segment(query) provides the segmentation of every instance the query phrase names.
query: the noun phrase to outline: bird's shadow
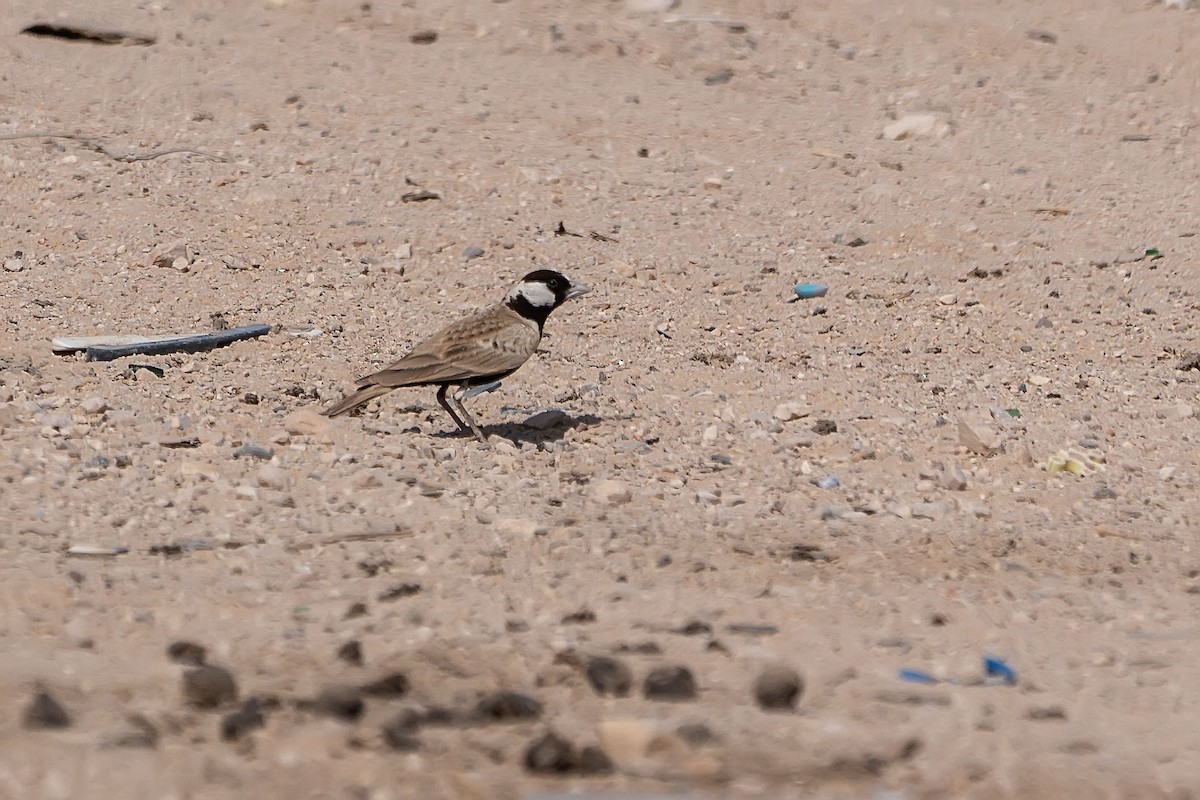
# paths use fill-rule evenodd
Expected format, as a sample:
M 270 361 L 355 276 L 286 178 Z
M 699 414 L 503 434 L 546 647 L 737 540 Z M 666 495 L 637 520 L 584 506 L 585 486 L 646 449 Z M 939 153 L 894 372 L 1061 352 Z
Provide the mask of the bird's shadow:
M 604 421 L 601 417 L 591 414 L 569 415 L 550 428 L 543 430 L 532 428 L 519 423 L 502 423 L 481 425 L 480 430 L 487 437 L 494 435 L 512 442 L 536 445 L 545 442 L 562 440 L 568 430 L 585 429 L 599 424 Z M 472 439 L 473 435 L 469 432 L 453 429 L 430 433 L 432 437 L 438 439 Z

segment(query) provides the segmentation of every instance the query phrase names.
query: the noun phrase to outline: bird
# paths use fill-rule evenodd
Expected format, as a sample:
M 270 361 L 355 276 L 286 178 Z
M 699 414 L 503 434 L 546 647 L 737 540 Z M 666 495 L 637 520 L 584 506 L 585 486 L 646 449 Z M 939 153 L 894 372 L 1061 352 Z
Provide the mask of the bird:
M 581 296 L 591 290 L 585 283 L 573 282 L 558 270 L 540 269 L 527 274 L 508 291 L 503 300 L 453 322 L 414 346 L 410 352 L 388 367 L 357 380 L 356 390 L 322 412 L 326 417 L 337 417 L 395 389 L 404 387 L 437 386 L 437 400 L 463 433 L 470 433 L 486 445 L 488 441 L 461 401 L 473 390 L 489 391 L 518 369 L 536 352 L 541 340 L 545 323 L 551 312 L 567 301 Z

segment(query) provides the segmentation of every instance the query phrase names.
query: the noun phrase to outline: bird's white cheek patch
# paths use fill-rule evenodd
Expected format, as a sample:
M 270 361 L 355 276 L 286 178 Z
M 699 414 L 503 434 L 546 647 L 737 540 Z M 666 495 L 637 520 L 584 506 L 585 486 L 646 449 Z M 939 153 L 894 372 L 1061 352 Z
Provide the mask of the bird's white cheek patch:
M 532 282 L 518 285 L 511 291 L 516 295 L 520 295 L 529 303 L 535 307 L 549 308 L 555 306 L 557 299 L 553 292 L 544 283 Z

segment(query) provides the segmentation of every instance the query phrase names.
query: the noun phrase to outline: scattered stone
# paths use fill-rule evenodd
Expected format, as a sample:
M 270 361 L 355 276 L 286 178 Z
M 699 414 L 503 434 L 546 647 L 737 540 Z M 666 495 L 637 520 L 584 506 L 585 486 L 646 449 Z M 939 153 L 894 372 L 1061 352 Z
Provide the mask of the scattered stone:
M 310 704 L 311 709 L 317 713 L 329 716 L 346 721 L 356 721 L 362 716 L 365 710 L 365 705 L 360 690 L 356 687 L 343 684 L 334 684 L 324 688 Z
M 952 463 L 942 464 L 939 476 L 939 482 L 943 487 L 952 491 L 962 491 L 966 489 L 968 485 L 968 479 L 966 473 L 956 464 Z
M 957 305 L 958 299 L 958 295 L 951 293 L 939 296 L 938 299 L 939 304 L 947 306 Z
M 183 689 L 186 703 L 196 708 L 210 709 L 236 702 L 238 694 L 237 686 L 233 676 L 226 668 L 210 665 L 203 665 L 183 673 Z
M 80 405 L 80 410 L 84 413 L 90 415 L 97 415 L 109 410 L 110 406 L 105 399 L 97 397 L 89 397 L 82 401 Z
M 503 722 L 535 719 L 541 716 L 543 708 L 541 703 L 533 697 L 515 692 L 507 691 L 499 691 L 481 699 L 476 706 L 474 712 L 475 718 L 488 722 Z
M 610 479 L 599 481 L 593 488 L 593 494 L 599 500 L 613 506 L 623 505 L 632 501 L 633 497 L 631 490 L 621 481 Z
M 940 138 L 950 133 L 950 124 L 933 114 L 909 114 L 886 126 L 883 131 L 883 138 L 892 141 L 899 141 L 912 138 Z
M 381 731 L 385 742 L 391 749 L 403 752 L 411 752 L 419 749 L 420 743 L 418 736 L 420 721 L 420 715 L 410 710 L 405 710 L 383 725 Z
M 561 619 L 562 624 L 588 624 L 596 621 L 596 616 L 594 612 L 586 608 L 566 615 Z
M 735 74 L 733 69 L 729 67 L 725 67 L 704 77 L 704 84 L 711 86 L 724 84 L 729 82 Z
M 406 582 L 391 587 L 380 593 L 378 600 L 382 602 L 387 602 L 414 596 L 418 594 L 422 591 L 422 586 L 418 583 L 410 583 Z
M 586 678 L 594 690 L 602 696 L 625 697 L 630 693 L 633 681 L 633 675 L 631 670 L 623 661 L 607 656 L 597 656 L 590 658 L 585 669 Z
M 600 747 L 589 745 L 581 749 L 578 755 L 576 766 L 576 771 L 583 775 L 599 775 L 608 774 L 614 771 L 614 763 Z
M 1175 368 L 1178 370 L 1186 371 L 1189 370 L 1200 370 L 1200 352 L 1187 353 Z
M 837 432 L 838 427 L 835 421 L 828 419 L 818 419 L 812 429 L 816 434 L 824 436 Z
M 777 405 L 772 413 L 773 417 L 783 422 L 788 422 L 810 416 L 813 410 L 806 404 L 796 401 L 786 401 Z
M 803 681 L 797 670 L 781 665 L 772 665 L 764 669 L 757 678 L 754 685 L 754 695 L 760 707 L 766 710 L 794 710 L 804 687 Z
M 485 250 L 481 247 L 475 246 L 469 246 L 464 249 L 462 256 L 464 261 L 470 261 L 481 257 L 485 254 Z
M 578 763 L 578 758 L 573 745 L 565 739 L 552 732 L 548 732 L 528 745 L 524 755 L 524 765 L 529 772 L 540 774 L 563 774 L 572 771 Z
M 935 502 L 931 503 L 921 502 L 911 504 L 911 517 L 915 519 L 920 519 L 935 520 L 941 517 L 948 510 L 948 506 L 942 502 Z
M 285 431 L 290 435 L 297 436 L 325 437 L 331 432 L 331 424 L 327 418 L 323 417 L 315 411 L 308 409 L 299 409 L 287 415 L 282 422 Z
M 643 687 L 644 696 L 648 699 L 658 700 L 679 701 L 694 699 L 697 692 L 693 675 L 687 667 L 681 666 L 664 666 L 655 668 L 646 676 Z
M 288 472 L 281 467 L 271 464 L 265 464 L 259 468 L 256 474 L 256 481 L 260 487 L 266 488 L 282 492 L 287 490 L 290 484 L 290 478 Z
M 1026 37 L 1031 40 L 1042 43 L 1049 44 L 1056 44 L 1058 40 L 1057 34 L 1044 29 L 1034 28 L 1026 31 Z
M 551 429 L 558 426 L 568 419 L 568 415 L 561 409 L 549 409 L 537 413 L 525 419 L 522 425 L 535 430 L 543 431 Z
M 361 643 L 357 640 L 352 640 L 345 643 L 338 648 L 336 655 L 338 659 L 354 666 L 363 666 L 363 656 Z
M 8 258 L 3 263 L 3 269 L 8 272 L 21 272 L 25 267 L 24 261 L 20 258 Z
M 26 729 L 32 730 L 45 729 L 61 729 L 69 727 L 72 723 L 72 719 L 66 710 L 46 690 L 39 690 L 30 704 L 22 714 L 22 726 Z
M 220 738 L 224 741 L 238 741 L 253 731 L 265 727 L 265 719 L 260 702 L 257 698 L 249 698 L 239 709 L 228 714 L 223 717 L 220 724 Z
M 1099 500 L 1105 500 L 1116 499 L 1118 496 L 1116 492 L 1107 485 L 1102 485 L 1093 491 L 1092 498 Z
M 360 687 L 361 693 L 369 696 L 393 698 L 401 697 L 409 691 L 410 683 L 406 675 L 400 672 L 394 672 Z
M 157 245 L 149 254 L 146 261 L 147 266 L 154 266 L 164 268 L 173 268 L 182 272 L 187 272 L 192 262 L 193 257 L 185 240 L 177 240 L 176 241 Z
M 700 723 L 685 723 L 677 727 L 675 732 L 678 737 L 690 746 L 697 747 L 713 743 L 720 739 L 707 725 Z
M 726 630 L 731 633 L 752 636 L 768 636 L 777 634 L 779 631 L 778 627 L 774 625 L 761 623 L 731 623 L 726 626 Z
M 1190 419 L 1195 416 L 1195 410 L 1193 406 L 1187 402 L 1179 401 L 1175 406 L 1172 412 L 1172 418 L 1180 421 Z
M 272 449 L 267 447 L 250 444 L 245 444 L 235 449 L 232 454 L 234 459 L 246 458 L 269 461 L 273 458 L 274 453 Z
M 185 640 L 179 640 L 170 644 L 167 649 L 167 654 L 169 658 L 177 663 L 193 666 L 200 666 L 205 663 L 207 652 L 204 646 Z
M 1051 706 L 1033 707 L 1027 710 L 1026 714 L 1026 718 L 1033 721 L 1065 721 L 1067 717 L 1066 711 L 1060 706 Z
M 409 40 L 412 44 L 426 45 L 434 43 L 438 40 L 439 35 L 437 31 L 431 30 L 421 30 L 410 35 Z
M 989 427 L 987 423 L 980 419 L 970 419 L 963 417 L 958 420 L 959 444 L 970 452 L 986 456 L 995 455 L 1003 450 L 1003 441 L 1000 434 Z

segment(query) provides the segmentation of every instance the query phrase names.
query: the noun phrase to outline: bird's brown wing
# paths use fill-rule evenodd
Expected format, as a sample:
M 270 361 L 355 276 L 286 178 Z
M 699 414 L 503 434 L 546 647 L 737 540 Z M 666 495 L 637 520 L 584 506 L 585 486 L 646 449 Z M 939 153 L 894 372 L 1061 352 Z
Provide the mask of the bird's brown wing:
M 453 383 L 475 378 L 506 375 L 520 367 L 536 350 L 541 338 L 536 326 L 501 304 L 454 322 L 418 345 L 408 354 L 387 368 L 365 377 L 358 382 L 358 387 L 381 386 L 393 388 L 434 383 Z

